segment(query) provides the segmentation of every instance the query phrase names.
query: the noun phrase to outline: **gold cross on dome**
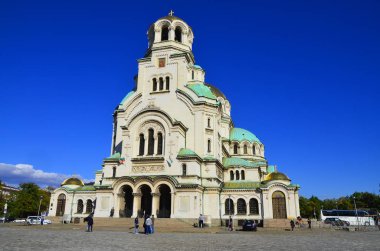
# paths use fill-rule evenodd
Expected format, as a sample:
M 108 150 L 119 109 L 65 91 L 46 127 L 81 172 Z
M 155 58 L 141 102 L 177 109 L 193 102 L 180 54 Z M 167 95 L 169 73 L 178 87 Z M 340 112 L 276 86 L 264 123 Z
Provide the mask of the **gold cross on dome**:
M 173 16 L 174 12 L 172 10 L 169 12 L 169 16 Z

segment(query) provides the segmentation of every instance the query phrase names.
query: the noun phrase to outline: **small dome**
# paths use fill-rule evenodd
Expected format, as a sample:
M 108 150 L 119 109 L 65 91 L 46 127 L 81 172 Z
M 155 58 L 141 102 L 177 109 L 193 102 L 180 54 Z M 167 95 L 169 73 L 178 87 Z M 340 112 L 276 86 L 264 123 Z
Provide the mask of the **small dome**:
M 162 17 L 157 20 L 157 21 L 160 20 L 168 20 L 172 22 L 176 20 L 178 20 L 184 22 L 185 22 L 184 20 L 180 18 L 173 15 L 169 15 Z
M 252 133 L 244 129 L 240 128 L 232 128 L 230 132 L 230 140 L 232 141 L 236 141 L 241 142 L 246 140 L 252 143 L 254 142 L 261 143 L 259 139 Z
M 284 174 L 280 172 L 273 172 L 269 174 L 268 174 L 265 179 L 266 183 L 267 182 L 275 180 L 279 180 L 290 181 L 290 179 Z
M 61 185 L 62 186 L 71 185 L 80 186 L 84 186 L 84 185 L 83 181 L 77 178 L 73 177 L 69 178 L 63 181 Z
M 206 83 L 204 84 L 210 88 L 212 93 L 217 97 L 221 97 L 225 100 L 227 100 L 226 96 L 217 88 L 214 86 L 208 83 Z

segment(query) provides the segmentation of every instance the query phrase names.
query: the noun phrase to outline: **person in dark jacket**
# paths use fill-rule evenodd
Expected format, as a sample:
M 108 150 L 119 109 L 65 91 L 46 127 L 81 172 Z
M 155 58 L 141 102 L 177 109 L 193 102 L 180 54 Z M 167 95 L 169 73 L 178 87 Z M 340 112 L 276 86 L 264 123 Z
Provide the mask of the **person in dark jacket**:
M 134 234 L 138 234 L 139 222 L 138 216 L 137 215 L 134 221 Z
M 94 221 L 92 215 L 90 215 L 84 219 L 84 222 L 87 222 L 87 232 L 92 232 L 93 230 L 93 225 Z
M 290 221 L 291 229 L 293 231 L 294 231 L 295 223 L 293 219 Z

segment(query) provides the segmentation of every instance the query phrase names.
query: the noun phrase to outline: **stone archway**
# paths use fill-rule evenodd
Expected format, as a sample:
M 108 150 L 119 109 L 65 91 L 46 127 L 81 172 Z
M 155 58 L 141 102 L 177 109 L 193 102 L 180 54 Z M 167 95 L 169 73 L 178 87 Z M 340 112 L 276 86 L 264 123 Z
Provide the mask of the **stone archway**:
M 124 185 L 122 188 L 122 203 L 123 207 L 121 208 L 119 213 L 120 217 L 131 217 L 133 213 L 133 191 L 132 187 L 128 185 Z
M 144 216 L 144 212 L 146 216 L 147 215 L 151 215 L 152 213 L 152 192 L 151 188 L 147 185 L 143 184 L 145 185 L 140 186 L 141 196 L 141 207 L 139 211 L 139 215 L 140 217 Z
M 272 198 L 273 218 L 276 219 L 285 219 L 287 218 L 286 205 L 286 201 L 284 193 L 280 191 L 277 191 L 273 193 Z
M 159 192 L 160 196 L 159 203 L 159 208 L 157 217 L 162 218 L 170 218 L 171 214 L 171 190 L 169 186 L 165 184 L 163 184 L 159 186 Z
M 65 211 L 66 198 L 65 194 L 61 194 L 58 196 L 56 212 L 56 216 L 63 216 L 63 215 Z

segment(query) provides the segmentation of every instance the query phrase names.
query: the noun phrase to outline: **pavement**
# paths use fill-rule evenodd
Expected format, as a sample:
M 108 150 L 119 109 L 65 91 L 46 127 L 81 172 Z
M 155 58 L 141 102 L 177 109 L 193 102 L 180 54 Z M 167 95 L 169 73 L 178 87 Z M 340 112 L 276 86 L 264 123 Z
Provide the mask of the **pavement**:
M 259 228 L 257 232 L 244 232 L 238 231 L 228 232 L 223 228 L 215 229 L 211 232 L 206 229 L 198 229 L 198 232 L 186 233 L 171 232 L 157 233 L 150 235 L 140 234 L 136 235 L 132 233 L 132 229 L 97 228 L 94 225 L 94 232 L 85 232 L 84 225 L 62 224 L 54 224 L 46 226 L 28 226 L 12 224 L 0 224 L 0 250 L 89 250 L 93 251 L 102 250 L 151 250 L 180 251 L 190 250 L 194 251 L 203 250 L 226 250 L 230 251 L 237 250 L 350 250 L 380 250 L 380 231 L 358 231 L 354 232 L 330 229 L 297 229 L 293 232 L 291 231 Z

